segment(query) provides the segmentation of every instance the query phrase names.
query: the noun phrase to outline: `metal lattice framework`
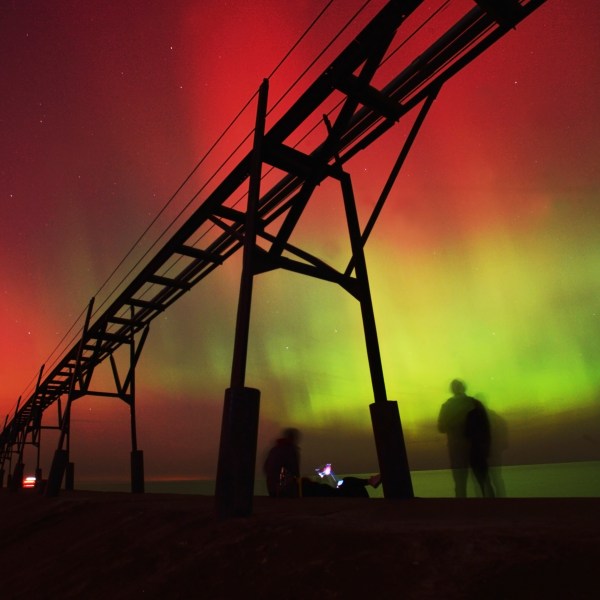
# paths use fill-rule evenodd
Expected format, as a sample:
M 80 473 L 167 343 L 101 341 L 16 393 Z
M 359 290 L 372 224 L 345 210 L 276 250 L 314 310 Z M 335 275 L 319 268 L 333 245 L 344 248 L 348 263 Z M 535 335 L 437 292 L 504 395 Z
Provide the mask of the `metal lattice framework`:
M 80 342 L 73 345 L 46 376 L 41 374 L 33 394 L 22 402 L 0 434 L 0 459 L 3 465 L 17 455 L 16 479 L 25 443 L 39 444 L 42 414 L 57 402 L 61 435 L 59 451 L 68 435 L 70 402 L 86 394 L 114 395 L 129 403 L 132 411 L 133 451 L 137 451 L 135 436 L 135 367 L 152 321 L 248 243 L 248 223 L 252 223 L 252 246 L 244 250 L 250 260 L 251 276 L 280 267 L 338 284 L 361 302 L 369 357 L 376 403 L 387 403 L 373 322 L 368 323 L 370 296 L 362 250 L 429 107 L 443 84 L 545 2 L 541 0 L 476 0 L 446 32 L 381 85 L 375 85 L 385 57 L 399 36 L 406 19 L 415 19 L 424 0 L 395 0 L 389 1 L 362 31 L 316 79 L 278 121 L 264 133 L 257 124 L 254 147 L 224 178 L 172 237 L 140 271 L 106 310 L 91 323 L 91 305 Z M 329 177 L 339 181 L 346 207 L 352 251 L 346 270 L 337 270 L 310 253 L 291 244 L 289 240 L 316 187 Z M 417 116 L 383 192 L 366 226 L 361 231 L 352 208 L 354 202 L 350 179 L 343 166 L 415 109 Z M 386 496 L 406 495 L 406 474 L 393 474 L 407 468 L 405 460 L 399 467 L 385 466 L 385 441 L 381 450 L 374 419 L 374 426 Z M 338 102 L 335 113 L 321 129 L 322 135 L 316 144 L 291 145 L 308 122 L 333 102 Z M 110 360 L 117 392 L 96 392 L 89 387 L 96 367 Z M 279 176 L 269 187 L 260 185 L 261 165 L 271 166 Z M 244 387 L 245 356 L 232 374 L 232 387 Z M 122 346 L 128 348 L 126 374 L 121 374 L 114 355 Z M 237 203 L 250 184 L 250 194 L 244 210 Z M 266 105 L 266 82 L 261 96 Z

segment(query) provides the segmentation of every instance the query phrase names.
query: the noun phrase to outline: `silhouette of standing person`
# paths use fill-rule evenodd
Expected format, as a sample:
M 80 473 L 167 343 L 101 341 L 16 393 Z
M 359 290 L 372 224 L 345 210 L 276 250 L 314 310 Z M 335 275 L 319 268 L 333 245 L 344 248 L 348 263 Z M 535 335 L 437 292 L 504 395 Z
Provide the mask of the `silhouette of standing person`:
M 272 497 L 293 497 L 298 495 L 298 490 L 300 471 L 300 453 L 298 445 L 300 434 L 299 429 L 289 428 L 283 431 L 282 437 L 277 440 L 275 444 L 270 450 L 264 464 L 264 468 L 268 493 Z
M 455 378 L 449 387 L 454 395 L 442 405 L 438 419 L 438 428 L 441 433 L 446 433 L 447 437 L 449 457 L 454 481 L 455 497 L 467 497 L 467 483 L 469 467 L 471 468 L 484 497 L 494 497 L 494 492 L 490 482 L 488 467 L 491 439 L 489 422 L 486 410 L 480 401 L 466 394 L 466 385 L 461 381 Z

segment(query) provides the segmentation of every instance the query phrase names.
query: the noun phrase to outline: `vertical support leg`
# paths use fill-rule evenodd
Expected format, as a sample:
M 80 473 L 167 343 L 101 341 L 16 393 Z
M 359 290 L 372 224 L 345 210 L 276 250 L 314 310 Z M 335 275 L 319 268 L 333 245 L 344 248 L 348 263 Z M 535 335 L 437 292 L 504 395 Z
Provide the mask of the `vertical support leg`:
M 51 466 L 45 491 L 45 495 L 49 497 L 56 497 L 59 493 L 64 478 L 65 480 L 65 489 L 70 490 L 74 489 L 74 463 L 69 462 L 69 448 L 67 442 L 67 448 L 63 448 L 64 438 L 62 434 L 69 426 L 68 421 L 70 414 L 70 402 L 68 402 L 63 419 L 67 419 L 67 423 L 64 423 L 58 448 L 55 452 Z
M 397 403 L 388 400 L 386 390 L 367 270 L 355 201 L 350 176 L 346 173 L 341 173 L 342 189 L 356 274 L 366 345 L 375 401 L 370 407 L 373 428 L 385 498 L 413 498 L 413 490 L 402 428 Z
M 39 492 L 43 491 L 43 475 L 41 467 L 41 446 L 42 424 L 42 412 L 39 406 L 36 406 L 35 411 L 35 416 L 33 420 L 35 431 L 33 435 L 33 438 L 36 443 L 36 467 L 35 472 L 36 484 L 36 488 Z
M 55 452 L 51 466 L 45 491 L 45 495 L 49 497 L 54 497 L 58 495 L 60 490 L 68 462 L 68 451 L 59 447 Z
M 4 486 L 5 468 L 5 464 L 7 456 L 6 451 L 7 453 L 8 448 L 2 448 L 2 457 L 0 461 L 0 488 L 1 490 Z M 7 426 L 9 415 L 7 414 L 5 418 L 4 426 L 2 431 L 7 431 Z
M 22 486 L 24 470 L 24 465 L 21 459 L 19 459 L 15 466 L 15 467 L 10 484 L 9 489 L 14 492 L 19 491 Z
M 27 436 L 27 432 L 24 431 L 19 434 L 17 444 L 17 462 L 14 470 L 10 488 L 12 491 L 16 491 L 20 490 L 22 486 L 25 467 L 23 460 L 24 456 L 24 450 Z
M 38 435 L 36 453 L 36 467 L 35 471 L 36 475 L 36 481 L 41 480 L 42 476 L 42 470 L 40 465 L 41 463 L 41 426 L 38 430 Z
M 139 450 L 132 450 L 131 455 L 131 489 L 132 493 L 145 493 L 144 465 L 143 456 L 143 451 Z
M 131 454 L 131 492 L 135 494 L 145 493 L 144 466 L 143 451 L 139 450 L 137 444 L 136 403 L 135 369 L 149 330 L 146 326 L 139 343 L 139 346 L 136 348 L 134 333 L 133 328 L 131 332 L 130 357 L 130 369 L 127 384 L 129 387 L 129 395 L 128 400 L 130 408 L 132 449 Z M 134 320 L 133 307 L 132 309 L 131 319 Z
M 135 400 L 134 372 L 131 373 L 131 389 L 130 406 L 132 447 L 131 456 L 131 492 L 135 494 L 140 494 L 145 492 L 144 464 L 143 455 L 143 451 L 139 450 L 137 446 L 137 432 L 136 423 Z M 131 368 L 135 369 L 135 363 L 132 356 L 132 364 Z
M 9 456 L 8 466 L 7 473 L 7 488 L 9 489 L 11 488 L 12 480 L 12 451 L 11 449 Z
M 130 399 L 131 433 L 132 444 L 131 457 L 131 493 L 144 493 L 145 489 L 144 474 L 143 452 L 137 448 L 137 436 L 135 412 L 135 396 L 133 395 Z
M 137 448 L 136 420 L 135 417 L 135 399 L 133 395 L 131 399 L 130 407 L 131 417 L 131 434 L 132 440 L 131 463 L 131 492 L 135 494 L 146 492 L 145 491 L 144 466 L 143 451 Z
M 249 516 L 252 511 L 254 487 L 256 448 L 258 433 L 259 391 L 245 387 L 245 379 L 254 271 L 254 257 L 256 242 L 257 215 L 262 165 L 262 148 L 267 108 L 268 80 L 264 80 L 259 91 L 245 227 L 242 270 L 240 286 L 230 389 L 226 390 L 221 433 L 216 485 L 216 510 L 219 517 Z
M 54 497 L 58 495 L 60 490 L 61 484 L 66 470 L 68 470 L 66 480 L 66 489 L 72 490 L 74 486 L 74 464 L 69 462 L 70 430 L 70 423 L 71 405 L 76 396 L 75 387 L 80 374 L 79 370 L 83 353 L 84 344 L 92 314 L 94 302 L 94 298 L 92 298 L 89 303 L 81 338 L 78 349 L 76 363 L 71 374 L 71 378 L 68 397 L 64 413 L 62 416 L 58 446 L 53 459 L 45 491 L 45 495 L 49 497 Z M 66 441 L 67 448 L 63 449 Z
M 75 486 L 74 487 L 75 475 L 75 467 L 74 462 L 67 461 L 65 475 L 65 490 L 69 491 L 73 491 Z M 68 457 L 68 452 L 67 455 Z

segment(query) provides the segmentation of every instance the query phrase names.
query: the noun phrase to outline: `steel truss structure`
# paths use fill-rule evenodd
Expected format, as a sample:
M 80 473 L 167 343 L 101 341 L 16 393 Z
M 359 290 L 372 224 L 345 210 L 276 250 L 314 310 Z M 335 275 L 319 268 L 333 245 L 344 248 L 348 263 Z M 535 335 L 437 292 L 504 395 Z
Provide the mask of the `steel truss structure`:
M 413 491 L 397 402 L 387 399 L 364 252 L 365 244 L 431 105 L 446 82 L 545 2 L 541 0 L 474 0 L 449 29 L 383 84 L 375 85 L 385 59 L 408 18 L 415 18 L 424 0 L 390 0 L 270 129 L 266 130 L 268 81 L 263 82 L 259 95 L 253 147 L 103 313 L 91 324 L 91 304 L 81 338 L 44 378 L 42 371 L 33 394 L 19 405 L 0 435 L 1 476 L 14 467 L 10 483 L 16 490 L 23 474 L 23 446 L 31 443 L 39 449 L 43 413 L 56 404 L 60 437 L 46 488 L 46 494 L 57 495 L 66 472 L 68 486 L 73 484 L 68 445 L 71 403 L 79 397 L 91 394 L 119 397 L 130 406 L 132 435 L 132 491 L 144 491 L 143 454 L 137 447 L 135 424 L 135 369 L 152 321 L 239 250 L 244 251 L 231 380 L 225 395 L 216 489 L 217 512 L 224 516 L 251 514 L 256 453 L 260 391 L 246 387 L 245 376 L 253 277 L 280 268 L 335 283 L 358 300 L 361 310 L 374 397 L 370 409 L 385 498 L 411 498 Z M 290 238 L 316 188 L 328 178 L 338 182 L 344 205 L 351 251 L 346 270 L 337 270 L 318 257 L 290 243 Z M 349 161 L 412 112 L 418 112 L 367 224 L 360 228 L 350 173 L 345 168 Z M 321 138 L 310 147 L 292 143 L 312 119 L 334 100 L 339 106 L 331 120 L 324 117 Z M 94 371 L 102 362 L 110 360 L 116 391 L 91 390 Z M 273 168 L 279 177 L 274 185 L 265 186 L 262 181 L 262 166 Z M 121 348 L 128 349 L 124 376 L 117 366 L 116 353 Z M 234 195 L 247 192 L 246 209 L 239 209 Z M 198 236 L 209 229 L 218 233 Z

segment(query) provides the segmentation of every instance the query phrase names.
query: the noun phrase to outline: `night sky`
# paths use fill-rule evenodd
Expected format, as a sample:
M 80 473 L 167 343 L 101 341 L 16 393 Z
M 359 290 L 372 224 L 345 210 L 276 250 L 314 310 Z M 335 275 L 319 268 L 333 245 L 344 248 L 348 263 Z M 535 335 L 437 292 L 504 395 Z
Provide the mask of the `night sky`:
M 511 464 L 600 458 L 600 169 L 600 10 L 594 0 L 551 0 L 442 88 L 366 249 L 388 395 L 399 402 L 412 468 L 445 467 L 444 439 L 436 431 L 437 414 L 452 378 L 461 377 L 509 432 L 502 460 Z M 0 180 L 1 372 L 0 415 L 12 415 L 20 394 L 27 398 L 39 370 L 93 297 L 105 298 L 119 280 L 102 285 L 195 165 L 326 4 L 325 0 L 220 0 L 152 2 L 5 0 L 0 4 Z M 262 390 L 259 457 L 283 426 L 301 428 L 304 471 L 329 460 L 343 473 L 377 470 L 368 407 L 372 397 L 358 303 L 337 286 L 278 270 L 256 278 L 247 384 Z M 215 473 L 223 393 L 229 384 L 240 261 L 237 255 L 153 322 L 137 374 L 138 435 L 148 477 L 212 477 Z M 83 398 L 74 405 L 71 452 L 80 477 L 126 477 L 129 467 L 129 409 L 120 400 Z M 338 267 L 349 260 L 340 192 L 334 185 L 322 185 L 292 239 Z M 349 164 L 364 224 L 407 131 L 402 124 Z M 309 36 L 271 80 L 270 106 L 361 5 L 363 0 L 335 1 Z M 240 124 L 194 175 L 204 182 L 252 125 L 253 102 Z M 191 193 L 175 198 L 119 272 L 123 276 L 190 199 Z M 374 0 L 326 57 L 330 61 L 384 3 Z M 45 431 L 42 449 L 45 470 L 55 448 L 55 436 Z M 471 6 L 471 1 L 457 0 L 452 7 Z M 443 31 L 432 27 L 431 40 Z

